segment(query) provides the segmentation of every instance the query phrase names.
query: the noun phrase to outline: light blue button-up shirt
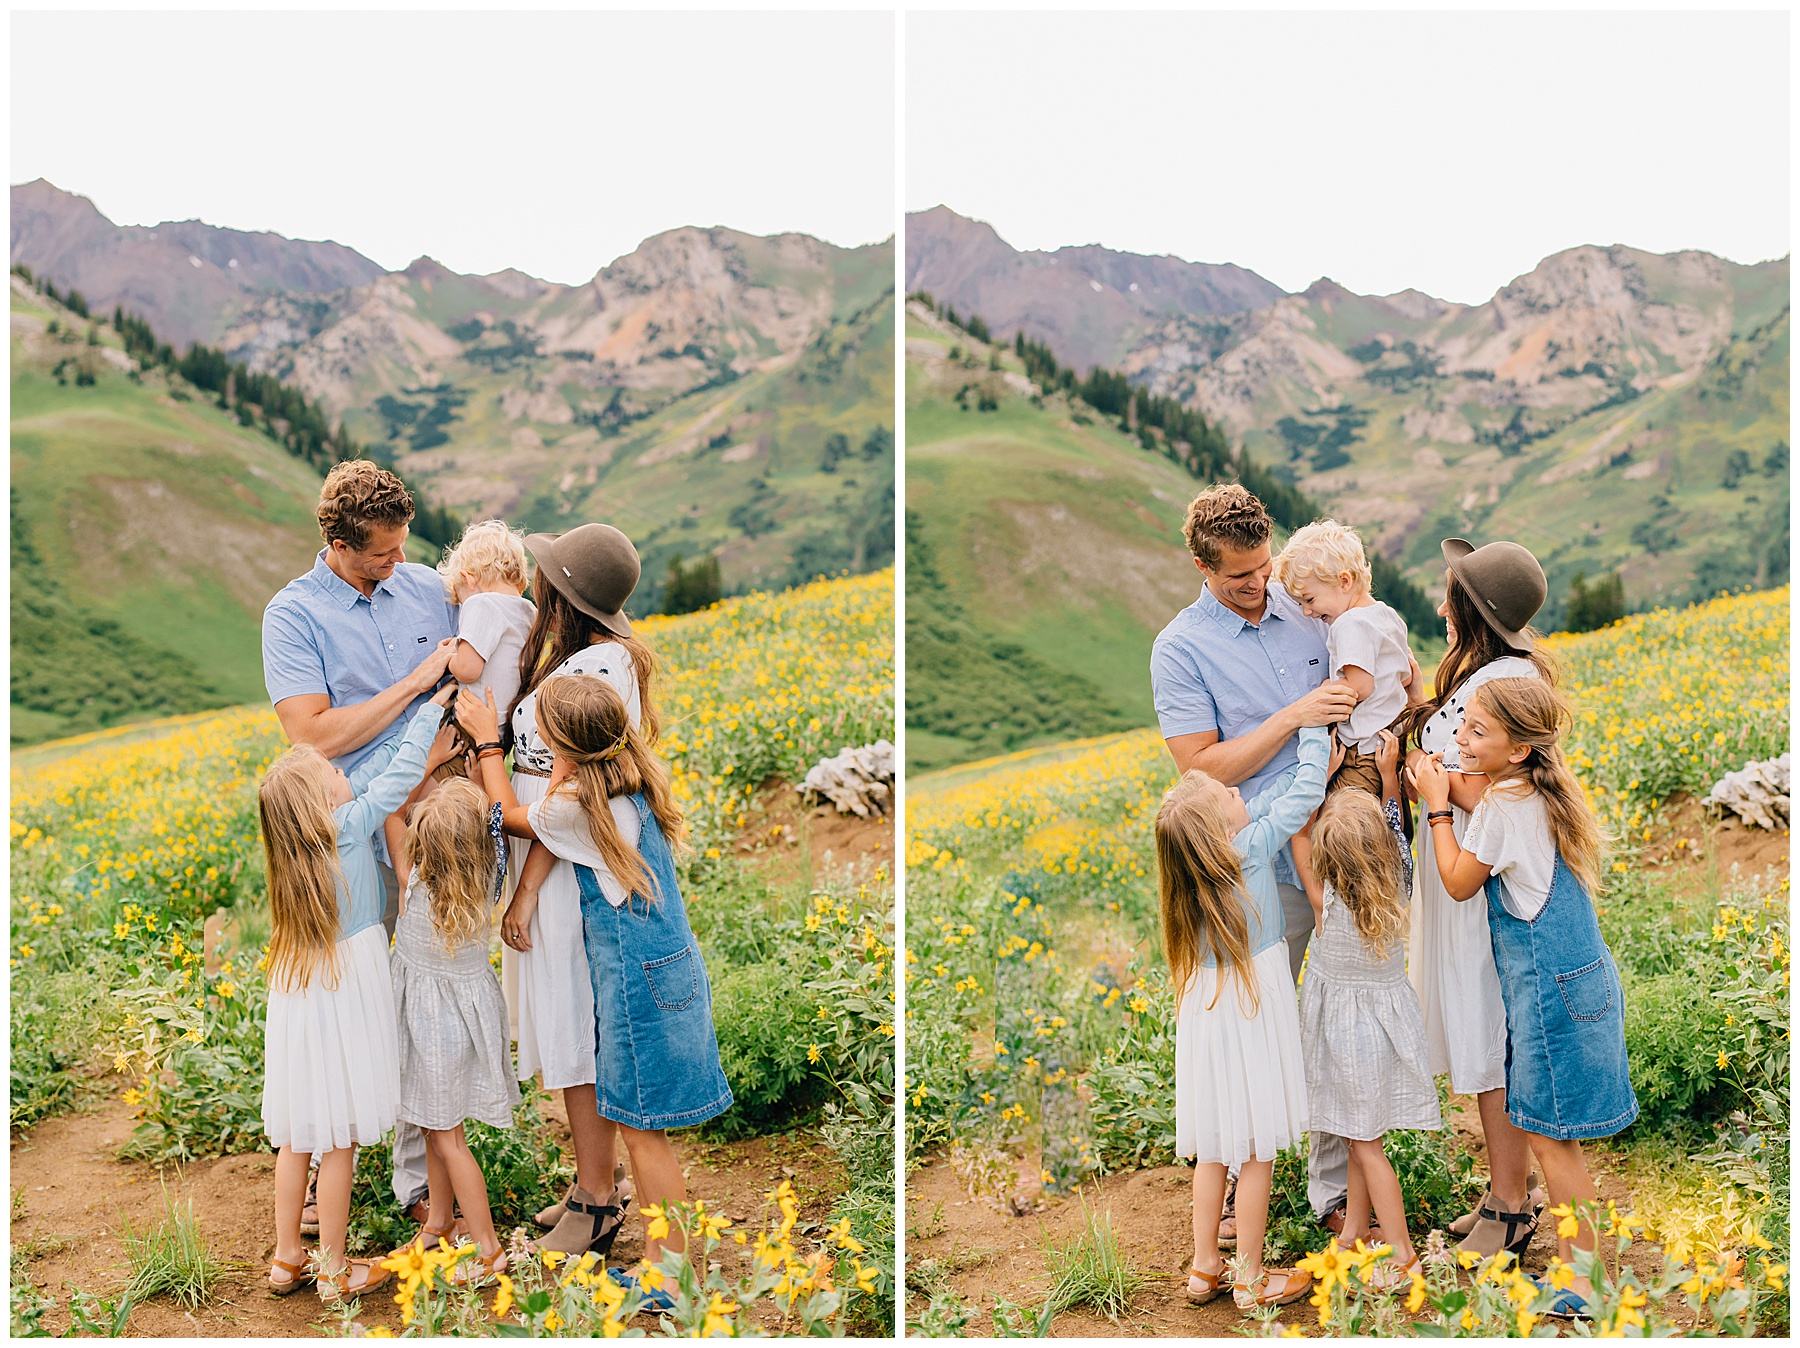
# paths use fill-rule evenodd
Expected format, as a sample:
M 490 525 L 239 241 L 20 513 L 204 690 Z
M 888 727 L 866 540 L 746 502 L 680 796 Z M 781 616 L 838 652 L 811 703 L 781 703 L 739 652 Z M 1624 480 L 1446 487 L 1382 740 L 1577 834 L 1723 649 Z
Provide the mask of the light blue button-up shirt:
M 448 601 L 442 579 L 431 567 L 404 562 L 367 597 L 330 569 L 321 550 L 312 571 L 285 586 L 265 608 L 262 634 L 265 683 L 272 704 L 303 694 L 328 694 L 332 708 L 365 703 L 414 670 L 444 639 L 456 635 L 455 609 Z M 399 737 L 407 718 L 429 698 L 428 692 L 411 701 L 389 730 L 333 761 L 350 774 L 383 743 Z
M 377 867 L 376 838 L 387 816 L 397 809 L 423 780 L 432 742 L 442 721 L 443 709 L 429 702 L 413 716 L 403 736 L 391 737 L 375 747 L 349 776 L 355 799 L 336 809 L 337 849 L 346 888 L 339 893 L 340 941 L 382 922 L 387 893 Z
M 1154 703 L 1164 739 L 1216 730 L 1221 742 L 1253 732 L 1271 716 L 1321 685 L 1328 678 L 1327 624 L 1302 614 L 1299 604 L 1279 585 L 1269 584 L 1263 621 L 1254 625 L 1223 605 L 1206 586 L 1196 601 L 1176 615 L 1157 637 L 1150 660 Z M 1290 738 L 1262 768 L 1238 784 L 1246 800 L 1254 798 L 1298 761 L 1295 741 Z M 1299 883 L 1285 846 L 1276 861 L 1276 878 L 1285 884 Z

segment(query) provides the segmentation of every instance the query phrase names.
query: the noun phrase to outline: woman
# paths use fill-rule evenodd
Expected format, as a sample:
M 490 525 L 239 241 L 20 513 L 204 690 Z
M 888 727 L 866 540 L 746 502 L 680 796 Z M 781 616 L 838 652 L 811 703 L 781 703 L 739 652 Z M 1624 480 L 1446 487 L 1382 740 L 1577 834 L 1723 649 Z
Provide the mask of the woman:
M 1485 907 L 1453 901 L 1433 865 L 1416 867 L 1408 965 L 1422 1007 L 1432 1075 L 1449 1074 L 1452 1091 L 1476 1097 L 1490 1164 L 1490 1187 L 1473 1212 L 1451 1224 L 1451 1232 L 1464 1237 L 1461 1248 L 1489 1256 L 1505 1247 L 1520 1255 L 1529 1244 L 1544 1200 L 1542 1190 L 1530 1189 L 1530 1150 L 1527 1135 L 1508 1120 L 1505 1097 L 1506 1020 Z M 1434 700 L 1416 713 L 1411 725 L 1421 746 L 1408 753 L 1409 770 L 1427 755 L 1437 755 L 1452 773 L 1452 831 L 1459 842 L 1487 781 L 1483 776 L 1458 774 L 1459 752 L 1454 738 L 1474 690 L 1492 678 L 1537 676 L 1555 684 L 1557 674 L 1528 625 L 1544 603 L 1548 588 L 1541 567 L 1529 551 L 1513 542 L 1494 542 L 1479 548 L 1453 537 L 1440 545 L 1447 565 L 1445 599 L 1437 611 L 1446 621 L 1449 648 L 1434 677 Z
M 573 864 L 553 860 L 546 849 L 514 843 L 521 880 L 502 922 L 503 974 L 517 1009 L 518 1065 L 521 1081 L 541 1072 L 545 1090 L 562 1090 L 573 1139 L 577 1177 L 567 1199 L 537 1216 L 550 1230 L 538 1246 L 577 1257 L 591 1248 L 604 1257 L 621 1225 L 629 1197 L 614 1167 L 616 1127 L 597 1110 L 593 986 L 585 950 L 580 889 Z M 617 690 L 635 727 L 653 744 L 661 726 L 649 692 L 655 657 L 634 635 L 622 608 L 639 579 L 640 561 L 628 537 L 611 526 L 589 523 L 562 535 L 533 534 L 525 542 L 535 561 L 536 616 L 521 655 L 519 692 L 507 714 L 513 736 L 513 785 L 521 806 L 530 806 L 547 794 L 553 755 L 536 730 L 536 689 L 554 674 L 587 674 L 603 678 Z

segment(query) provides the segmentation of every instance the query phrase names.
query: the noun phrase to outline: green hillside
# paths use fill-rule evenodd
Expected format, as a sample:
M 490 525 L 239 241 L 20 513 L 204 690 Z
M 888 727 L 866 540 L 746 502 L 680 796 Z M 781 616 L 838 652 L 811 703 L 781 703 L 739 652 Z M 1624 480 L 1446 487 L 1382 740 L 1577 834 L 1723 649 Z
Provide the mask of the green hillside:
M 262 606 L 284 582 L 308 568 L 318 543 L 312 513 L 320 479 L 282 448 L 154 372 L 135 376 L 109 327 L 95 327 L 97 345 L 87 342 L 88 325 L 14 280 L 11 305 L 11 495 L 12 743 L 29 743 L 137 719 L 263 700 L 259 631 Z
M 1036 744 L 1147 724 L 1154 720 L 1147 669 L 1151 642 L 1169 617 L 1196 597 L 1200 579 L 1181 541 L 1180 521 L 1198 484 L 1179 468 L 1062 399 L 1036 399 L 1011 351 L 982 345 L 914 303 L 907 311 L 907 710 L 909 769 L 927 770 Z

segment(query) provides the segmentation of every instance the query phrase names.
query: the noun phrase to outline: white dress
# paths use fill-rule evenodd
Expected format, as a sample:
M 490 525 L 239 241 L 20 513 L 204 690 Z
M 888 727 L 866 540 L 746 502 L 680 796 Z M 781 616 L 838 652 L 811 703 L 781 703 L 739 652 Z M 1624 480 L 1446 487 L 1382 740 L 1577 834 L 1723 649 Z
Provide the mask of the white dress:
M 1462 903 L 1451 898 L 1443 886 L 1428 831 L 1423 831 L 1414 879 L 1409 948 L 1409 974 L 1421 1005 L 1432 1074 L 1448 1074 L 1453 1092 L 1473 1094 L 1505 1087 L 1506 1021 L 1504 1004 L 1493 958 L 1485 898 L 1480 894 Z M 1474 672 L 1421 730 L 1421 746 L 1427 753 L 1442 753 L 1445 768 L 1457 770 L 1461 754 L 1454 739 L 1473 691 L 1491 678 L 1539 676 L 1536 667 L 1523 657 L 1503 657 Z M 1460 845 L 1469 817 L 1452 803 L 1454 835 Z
M 310 1154 L 378 1143 L 396 1121 L 399 1091 L 397 1024 L 386 931 L 378 922 L 337 943 L 337 978 L 334 986 L 326 986 L 327 975 L 317 971 L 305 989 L 289 992 L 270 986 L 265 1023 L 265 1073 L 261 1115 L 270 1145 Z
M 544 881 L 529 929 L 530 950 L 521 952 L 503 947 L 502 975 L 509 1007 L 516 1010 L 517 1077 L 524 1082 L 541 1072 L 546 1091 L 596 1083 L 593 986 L 585 949 L 579 888 L 572 863 L 558 860 Z M 512 719 L 515 770 L 512 784 L 520 804 L 529 808 L 546 796 L 553 756 L 536 731 L 536 692 L 523 699 Z M 606 679 L 623 697 L 633 727 L 640 725 L 641 705 L 631 655 L 623 644 L 604 640 L 577 652 L 557 667 L 553 674 L 590 674 Z M 527 840 L 512 840 L 508 869 L 521 874 L 530 845 Z

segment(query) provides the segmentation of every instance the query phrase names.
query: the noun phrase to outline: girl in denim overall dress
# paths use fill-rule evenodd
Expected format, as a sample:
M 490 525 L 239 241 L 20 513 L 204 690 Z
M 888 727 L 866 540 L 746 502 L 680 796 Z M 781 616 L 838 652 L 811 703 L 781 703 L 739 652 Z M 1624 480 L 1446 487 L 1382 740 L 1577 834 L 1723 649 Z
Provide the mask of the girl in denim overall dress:
M 1486 773 L 1489 783 L 1459 846 L 1449 828 L 1448 775 L 1434 756 L 1417 765 L 1414 777 L 1432 835 L 1436 865 L 1448 893 L 1460 902 L 1483 892 L 1507 1019 L 1506 1102 L 1510 1121 L 1528 1134 L 1555 1206 L 1596 1198 L 1579 1146 L 1581 1139 L 1615 1135 L 1637 1118 L 1623 1031 L 1623 994 L 1616 966 L 1600 931 L 1590 895 L 1599 874 L 1602 834 L 1559 744 L 1570 717 L 1566 701 L 1541 679 L 1500 677 L 1478 688 L 1456 736 L 1464 771 Z M 1562 1274 L 1551 1315 L 1584 1315 L 1587 1280 Z M 1574 1248 L 1595 1248 L 1592 1226 L 1582 1222 L 1574 1237 L 1560 1240 L 1560 1256 L 1566 1265 Z
M 599 677 L 559 674 L 537 688 L 537 730 L 555 755 L 548 793 L 528 808 L 519 808 L 496 755 L 482 759 L 484 785 L 503 808 L 506 831 L 538 839 L 559 859 L 573 862 L 580 887 L 584 938 L 595 998 L 597 1112 L 623 1133 L 638 1193 L 649 1208 L 686 1200 L 682 1171 L 664 1130 L 700 1124 L 727 1110 L 734 1101 L 723 1071 L 712 1021 L 710 982 L 679 891 L 672 850 L 685 837 L 685 824 L 673 798 L 666 768 L 644 743 L 615 687 Z M 457 708 L 462 722 L 490 740 L 496 713 L 465 694 Z M 646 1238 L 646 1262 L 654 1266 L 664 1248 L 680 1248 L 678 1230 Z M 646 1287 L 653 1310 L 665 1301 L 652 1274 Z

